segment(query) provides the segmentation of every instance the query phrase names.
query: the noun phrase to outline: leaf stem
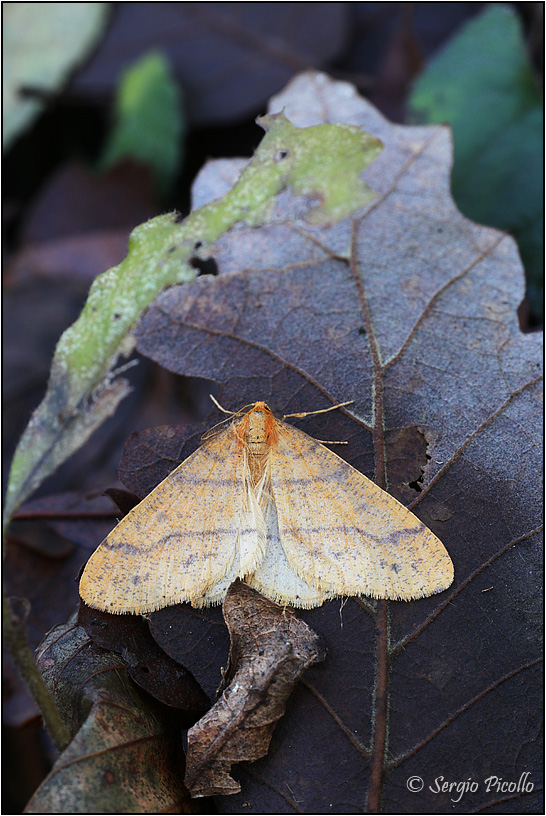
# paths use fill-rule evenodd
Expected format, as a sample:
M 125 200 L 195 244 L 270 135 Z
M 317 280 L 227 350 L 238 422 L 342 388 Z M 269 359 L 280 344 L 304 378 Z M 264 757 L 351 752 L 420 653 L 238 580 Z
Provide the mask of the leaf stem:
M 389 668 L 388 645 L 388 603 L 385 599 L 377 602 L 377 649 L 376 680 L 373 719 L 373 737 L 370 768 L 370 780 L 368 798 L 368 813 L 379 813 L 381 799 L 386 745 L 388 706 L 388 678 Z
M 379 599 L 376 609 L 377 642 L 376 647 L 376 679 L 373 709 L 373 730 L 370 767 L 370 781 L 368 795 L 368 813 L 379 813 L 381 799 L 387 738 L 388 703 L 389 653 L 389 632 L 388 601 Z M 375 463 L 375 482 L 383 491 L 387 489 L 386 459 L 384 437 L 383 367 L 378 342 L 376 337 L 358 261 L 357 232 L 357 223 L 353 222 L 350 263 L 365 324 L 373 367 L 373 439 Z
M 36 664 L 27 638 L 26 623 L 30 609 L 30 602 L 26 599 L 7 598 L 3 594 L 3 629 L 4 641 L 21 675 L 40 709 L 44 723 L 57 749 L 61 752 L 66 748 L 70 741 L 70 735 L 63 722 Z M 22 614 L 15 609 L 15 603 L 22 607 Z

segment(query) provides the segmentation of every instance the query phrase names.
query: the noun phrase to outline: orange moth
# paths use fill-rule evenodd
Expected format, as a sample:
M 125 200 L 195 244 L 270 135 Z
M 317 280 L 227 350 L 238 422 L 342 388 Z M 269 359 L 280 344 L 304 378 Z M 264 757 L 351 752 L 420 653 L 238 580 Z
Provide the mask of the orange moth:
M 275 418 L 265 402 L 257 402 L 236 413 L 228 423 L 207 433 L 200 448 L 182 463 L 118 524 L 89 559 L 80 582 L 80 596 L 90 606 L 113 613 L 144 613 L 185 601 L 196 607 L 222 602 L 230 584 L 238 577 L 278 603 L 307 608 L 316 607 L 331 597 L 360 595 L 408 601 L 445 590 L 453 581 L 453 564 L 443 544 L 414 514 L 327 448 L 298 429 Z

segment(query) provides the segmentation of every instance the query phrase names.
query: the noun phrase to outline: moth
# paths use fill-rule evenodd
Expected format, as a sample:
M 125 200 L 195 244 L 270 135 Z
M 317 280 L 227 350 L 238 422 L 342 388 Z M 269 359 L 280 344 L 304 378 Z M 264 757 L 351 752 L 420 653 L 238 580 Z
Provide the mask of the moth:
M 238 576 L 275 602 L 308 609 L 336 596 L 364 595 L 379 598 L 410 600 L 441 592 L 453 582 L 453 564 L 443 544 L 413 513 L 330 450 L 300 430 L 275 418 L 266 402 L 256 402 L 234 415 L 229 421 L 205 435 L 202 446 L 184 461 L 117 525 L 89 559 L 80 581 L 80 595 L 89 606 L 112 613 L 145 613 L 185 601 L 199 607 L 222 602 L 230 585 Z

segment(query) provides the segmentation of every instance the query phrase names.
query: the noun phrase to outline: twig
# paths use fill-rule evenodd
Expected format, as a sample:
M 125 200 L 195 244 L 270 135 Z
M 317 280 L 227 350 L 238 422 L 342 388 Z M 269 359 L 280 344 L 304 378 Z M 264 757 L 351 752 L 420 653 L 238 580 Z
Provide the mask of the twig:
M 70 741 L 70 735 L 63 722 L 36 664 L 27 638 L 26 623 L 30 610 L 30 602 L 26 599 L 7 598 L 3 595 L 3 627 L 4 641 L 14 661 L 17 668 L 28 687 L 40 710 L 45 725 L 57 749 L 61 752 L 66 748 Z M 22 607 L 22 614 L 17 612 L 15 608 L 15 602 Z

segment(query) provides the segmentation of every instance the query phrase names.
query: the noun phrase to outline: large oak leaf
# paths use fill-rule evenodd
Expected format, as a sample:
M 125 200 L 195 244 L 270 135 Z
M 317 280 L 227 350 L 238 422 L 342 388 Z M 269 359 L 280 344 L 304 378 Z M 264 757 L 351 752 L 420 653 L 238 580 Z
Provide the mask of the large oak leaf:
M 536 812 L 539 786 L 538 703 L 541 490 L 540 486 L 540 337 L 520 333 L 516 312 L 523 295 L 523 274 L 514 241 L 505 234 L 473 224 L 457 211 L 450 194 L 451 143 L 448 128 L 391 126 L 349 86 L 309 72 L 298 77 L 270 104 L 299 126 L 338 121 L 359 125 L 383 141 L 385 150 L 365 174 L 379 198 L 358 217 L 324 230 L 288 220 L 263 229 L 236 229 L 217 243 L 214 259 L 220 274 L 163 293 L 141 322 L 138 349 L 174 372 L 216 380 L 224 407 L 235 410 L 254 400 L 265 400 L 278 412 L 310 411 L 353 399 L 352 407 L 297 423 L 317 438 L 348 441 L 337 453 L 405 501 L 445 544 L 455 564 L 455 583 L 441 595 L 409 603 L 333 602 L 300 614 L 327 642 L 328 660 L 305 674 L 273 736 L 269 755 L 244 771 L 236 771 L 243 793 L 216 801 L 223 812 L 289 812 L 355 812 L 382 807 L 386 812 L 455 812 L 506 806 L 513 812 Z M 192 670 L 207 692 L 217 684 L 227 644 L 217 613 L 178 606 L 151 614 L 151 631 L 166 651 Z M 149 450 L 145 470 L 124 465 L 126 485 L 137 493 L 153 487 L 161 470 L 170 471 L 186 439 L 170 432 L 155 432 L 138 441 Z M 220 195 L 236 178 L 241 162 L 210 162 L 196 182 L 196 205 Z M 477 790 L 458 793 L 437 790 L 439 784 L 471 779 Z M 485 780 L 494 776 L 515 786 L 504 789 Z M 515 785 L 525 771 L 527 788 Z

